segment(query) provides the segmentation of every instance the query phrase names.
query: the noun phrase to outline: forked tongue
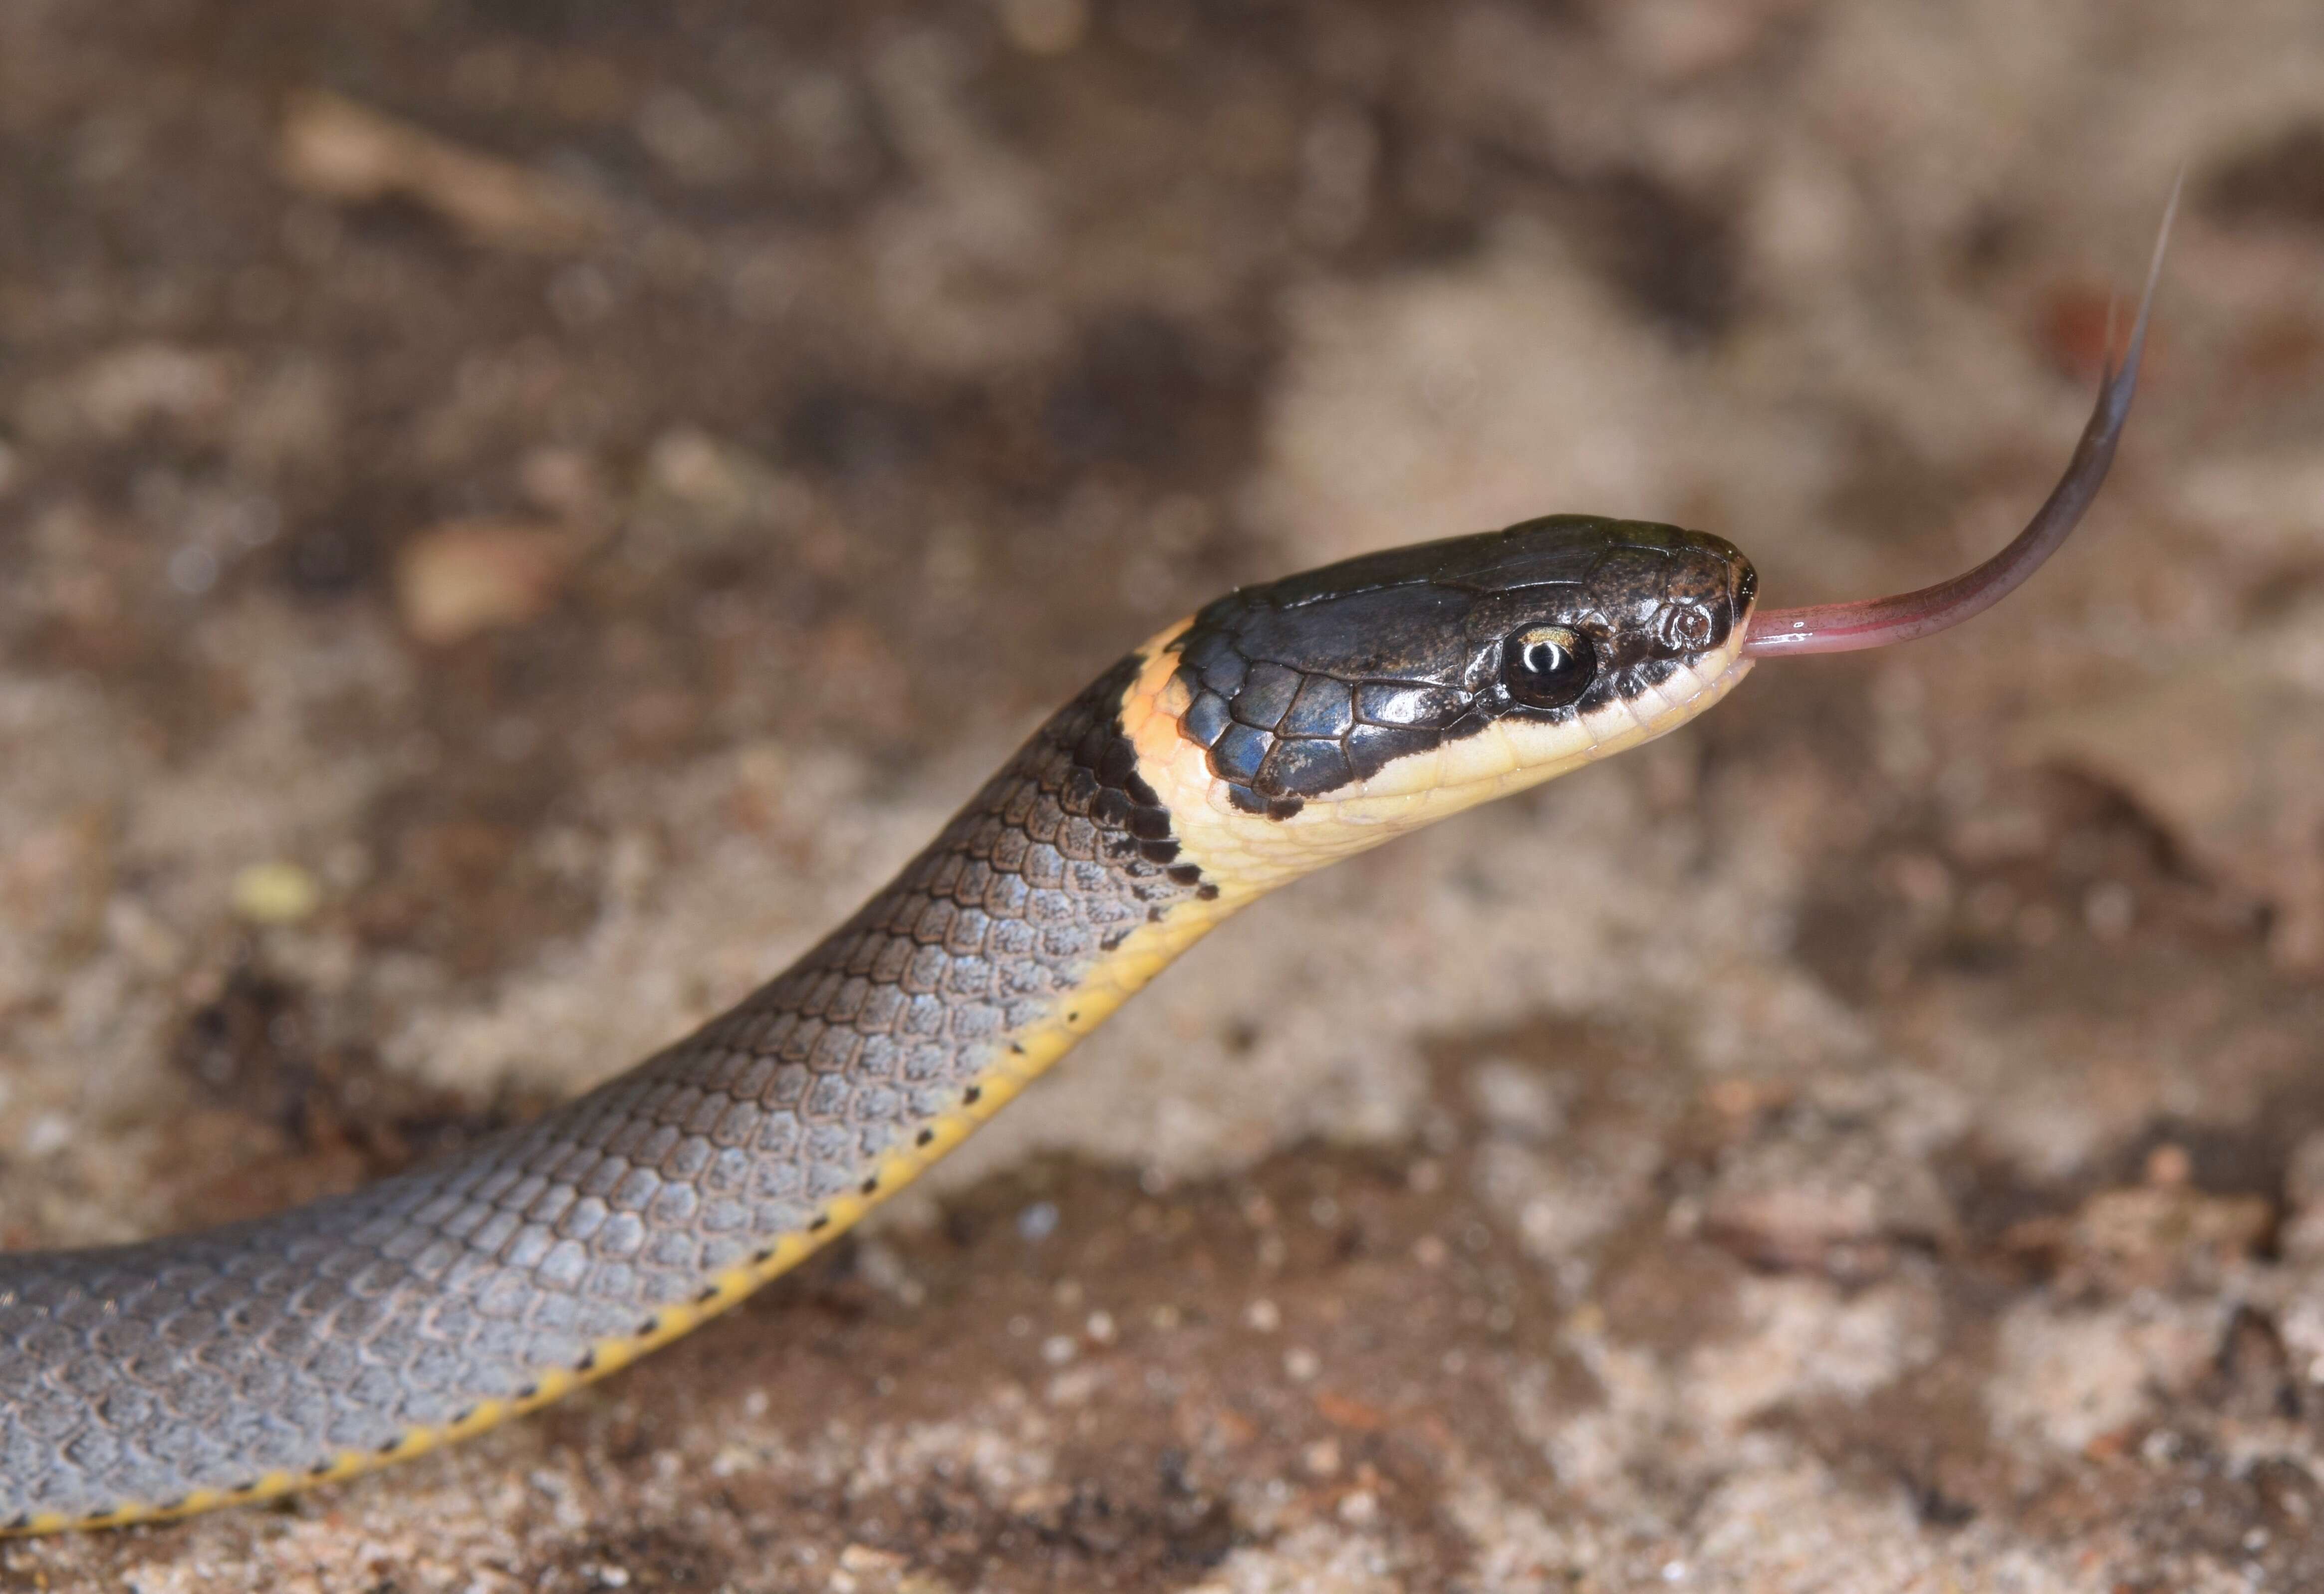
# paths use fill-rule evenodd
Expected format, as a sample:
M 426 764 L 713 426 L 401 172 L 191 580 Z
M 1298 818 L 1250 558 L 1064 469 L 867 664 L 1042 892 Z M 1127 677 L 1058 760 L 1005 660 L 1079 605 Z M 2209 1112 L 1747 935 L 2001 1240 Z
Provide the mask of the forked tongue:
M 2107 475 L 2134 396 L 2153 301 L 2180 192 L 2175 182 L 2153 251 L 2137 314 L 2119 367 L 2114 366 L 2111 342 L 2097 401 L 2063 475 L 2025 528 L 2002 550 L 1967 572 L 1916 591 L 1868 600 L 1757 612 L 1741 650 L 1746 657 L 1763 658 L 1872 649 L 1923 637 L 1959 624 L 1997 603 L 2029 577 L 2071 534 Z

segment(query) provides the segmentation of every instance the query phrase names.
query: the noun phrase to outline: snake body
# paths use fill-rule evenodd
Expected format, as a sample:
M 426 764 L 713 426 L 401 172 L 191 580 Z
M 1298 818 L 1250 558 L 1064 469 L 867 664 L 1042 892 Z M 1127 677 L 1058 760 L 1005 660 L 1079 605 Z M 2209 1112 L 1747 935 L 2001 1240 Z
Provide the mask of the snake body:
M 690 1036 L 541 1119 L 364 1190 L 259 1221 L 139 1245 L 0 1257 L 0 1535 L 169 1517 L 351 1474 L 485 1427 L 612 1370 L 704 1321 L 795 1265 L 949 1150 L 1204 933 L 1266 891 L 1355 852 L 1673 730 L 1720 700 L 1759 658 L 1883 646 L 1958 624 L 2016 587 L 2068 537 L 2105 478 L 2130 406 L 2163 254 L 2159 236 L 2136 319 L 2058 486 L 2011 545 L 1969 572 L 1910 594 L 1800 609 L 1757 611 L 1751 565 L 1720 538 L 1654 523 L 1564 515 L 1360 557 L 1229 594 L 1148 640 L 1055 714 L 893 881 L 794 966 Z
M 1413 827 L 1674 729 L 1738 680 L 1755 580 L 1743 556 L 1716 537 L 1643 523 L 1563 516 L 1367 557 L 1226 596 L 1125 658 L 1053 716 L 891 883 L 787 972 L 683 1040 L 541 1119 L 360 1191 L 254 1221 L 127 1247 L 0 1256 L 0 1530 L 35 1532 L 175 1516 L 346 1475 L 480 1429 L 605 1373 L 702 1322 L 801 1260 L 962 1139 L 1199 936 L 1270 888 Z

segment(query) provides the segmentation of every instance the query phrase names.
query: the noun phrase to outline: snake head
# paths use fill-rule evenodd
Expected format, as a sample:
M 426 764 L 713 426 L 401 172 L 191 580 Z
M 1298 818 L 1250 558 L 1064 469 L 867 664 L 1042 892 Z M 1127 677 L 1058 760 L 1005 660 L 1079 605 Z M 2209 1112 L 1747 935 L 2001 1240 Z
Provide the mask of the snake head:
M 1757 579 L 1744 556 L 1719 537 L 1648 522 L 1554 515 L 1492 532 L 1372 554 L 1229 594 L 1203 609 L 1171 642 L 1182 735 L 1203 750 L 1210 776 L 1237 810 L 1287 821 L 1318 801 L 1423 799 L 1430 815 L 1507 790 L 1674 726 L 1691 715 L 1710 682 L 1728 682 L 1748 619 Z

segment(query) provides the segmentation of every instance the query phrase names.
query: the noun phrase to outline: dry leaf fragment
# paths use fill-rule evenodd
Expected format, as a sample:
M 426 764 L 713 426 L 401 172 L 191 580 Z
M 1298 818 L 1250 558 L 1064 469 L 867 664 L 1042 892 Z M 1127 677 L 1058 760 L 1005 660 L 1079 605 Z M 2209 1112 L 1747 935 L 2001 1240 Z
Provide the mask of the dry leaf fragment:
M 514 163 L 480 154 L 335 94 L 317 90 L 294 97 L 285 116 L 279 150 L 281 170 L 291 184 L 325 199 L 357 205 L 401 196 L 437 213 L 483 244 L 514 249 L 561 251 L 586 244 L 603 229 L 603 206 L 583 191 Z

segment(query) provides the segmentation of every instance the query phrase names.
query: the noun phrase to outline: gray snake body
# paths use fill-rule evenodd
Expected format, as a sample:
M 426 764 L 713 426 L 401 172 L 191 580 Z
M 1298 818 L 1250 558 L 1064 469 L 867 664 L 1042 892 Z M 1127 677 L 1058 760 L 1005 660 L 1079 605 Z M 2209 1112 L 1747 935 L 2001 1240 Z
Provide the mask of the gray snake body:
M 0 1525 L 164 1514 L 346 1470 L 546 1396 L 613 1359 L 605 1348 L 658 1340 L 721 1301 L 735 1276 L 767 1269 L 873 1196 L 893 1155 L 933 1146 L 939 1126 L 976 1111 L 1013 1037 L 1038 1030 L 1125 934 L 1207 889 L 1176 852 L 1113 715 L 1133 668 L 1125 665 L 1059 712 L 893 883 L 788 971 L 687 1038 L 559 1110 L 449 1160 L 280 1215 L 186 1237 L 104 1249 L 0 1257 Z

